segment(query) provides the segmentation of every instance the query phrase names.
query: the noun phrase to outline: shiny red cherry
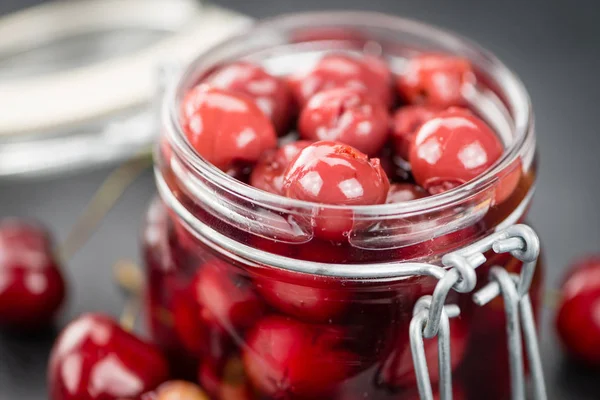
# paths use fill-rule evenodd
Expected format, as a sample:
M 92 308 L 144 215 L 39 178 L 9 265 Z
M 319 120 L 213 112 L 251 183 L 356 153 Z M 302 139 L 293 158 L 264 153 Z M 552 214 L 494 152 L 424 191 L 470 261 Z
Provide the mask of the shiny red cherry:
M 221 335 L 221 328 L 218 329 L 208 324 L 200 318 L 200 310 L 191 286 L 182 289 L 174 291 L 171 306 L 171 311 L 173 319 L 173 327 L 176 333 L 179 343 L 186 351 L 197 357 L 213 356 L 218 359 L 224 352 L 224 347 L 223 340 L 218 340 Z
M 307 72 L 291 76 L 288 82 L 298 105 L 302 108 L 314 94 L 327 89 L 347 87 L 357 89 L 367 93 L 373 98 L 388 107 L 392 104 L 391 73 L 385 62 L 377 57 L 365 55 L 359 57 L 348 54 L 329 54 L 320 59 L 314 67 Z
M 50 400 L 112 400 L 122 398 L 138 398 L 144 393 L 154 389 L 168 378 L 167 362 L 157 347 L 144 341 L 123 329 L 110 317 L 100 314 L 85 314 L 70 323 L 62 332 L 55 343 L 51 352 L 47 375 Z
M 403 159 L 408 160 L 410 152 L 410 147 L 414 136 L 418 128 L 425 122 L 433 117 L 443 109 L 434 106 L 414 105 L 408 105 L 398 109 L 393 116 L 392 139 L 394 146 L 395 153 Z
M 492 129 L 483 121 L 466 110 L 454 108 L 438 114 L 433 118 L 424 123 L 418 130 L 413 139 L 409 158 L 412 168 L 412 172 L 416 182 L 430 193 L 435 194 L 454 188 L 475 178 L 484 172 L 499 159 L 503 152 L 503 145 Z
M 381 374 L 381 378 L 385 384 L 394 387 L 401 387 L 412 386 L 416 384 L 416 378 L 410 345 L 408 325 L 402 329 L 396 342 L 395 348 L 383 364 Z M 450 319 L 450 328 L 451 364 L 452 370 L 455 370 L 461 362 L 464 356 L 469 332 L 465 322 L 460 319 Z M 424 339 L 425 352 L 431 383 L 434 384 L 439 381 L 438 360 L 438 337 L 430 340 Z
M 378 159 L 370 159 L 364 154 L 349 146 L 335 142 L 321 141 L 313 144 L 303 149 L 285 171 L 283 189 L 285 195 L 291 198 L 317 203 L 337 205 L 364 205 L 384 203 L 389 189 L 389 181 L 382 168 Z M 352 211 L 342 209 L 321 209 L 311 221 L 315 235 L 321 238 L 331 240 L 338 240 L 344 237 L 353 227 Z
M 31 330 L 44 326 L 51 322 L 64 300 L 66 290 L 64 280 L 57 262 L 52 250 L 52 245 L 49 234 L 45 229 L 36 224 L 15 219 L 5 219 L 0 222 L 0 326 L 15 329 Z
M 209 400 L 209 398 L 205 392 L 200 389 L 196 384 L 190 382 L 179 380 L 172 381 L 168 381 L 162 384 L 153 392 L 144 394 L 141 398 L 141 400 Z
M 260 318 L 264 310 L 264 306 L 247 279 L 238 274 L 230 265 L 218 260 L 212 260 L 201 266 L 189 285 L 185 288 L 174 292 L 172 303 L 173 324 L 180 343 L 186 351 L 211 363 L 219 363 L 227 356 L 232 347 L 232 341 L 229 333 L 243 330 L 249 327 Z
M 244 349 L 242 357 L 246 373 L 253 386 L 267 396 L 275 398 L 334 398 L 329 396 L 336 386 L 352 375 L 360 357 L 343 348 L 344 332 L 340 327 L 328 325 L 321 326 L 302 323 L 289 318 L 274 316 L 263 318 L 247 335 L 247 345 Z
M 250 178 L 250 184 L 255 187 L 271 193 L 279 194 L 283 194 L 282 188 L 283 184 L 283 175 L 288 166 L 295 158 L 301 150 L 308 146 L 312 142 L 300 140 L 286 144 L 277 149 L 266 152 L 260 158 L 252 171 Z
M 464 104 L 462 92 L 466 85 L 473 84 L 476 79 L 470 62 L 466 59 L 450 55 L 438 54 L 423 54 L 409 60 L 404 71 L 396 81 L 397 89 L 400 96 L 411 104 L 424 104 L 441 107 L 446 107 Z
M 381 150 L 387 139 L 389 131 L 389 116 L 385 106 L 377 99 L 373 99 L 364 91 L 344 87 L 324 90 L 312 96 L 301 112 L 298 122 L 298 127 L 301 137 L 310 140 L 328 140 L 340 142 L 351 146 L 368 155 L 375 155 Z
M 255 292 L 250 281 L 239 273 L 233 267 L 219 260 L 212 260 L 202 266 L 197 273 L 192 283 L 195 299 L 200 308 L 200 314 L 202 319 L 208 322 L 216 324 L 226 331 L 245 329 L 254 324 L 261 316 L 264 310 L 263 304 Z
M 255 286 L 264 299 L 273 307 L 284 313 L 307 321 L 324 323 L 336 320 L 348 308 L 351 295 L 350 290 L 340 285 L 335 285 L 335 282 L 324 279 L 307 278 L 303 279 L 297 277 L 295 281 L 287 281 L 282 277 L 266 277 L 262 278 L 255 278 Z
M 280 133 L 285 133 L 289 123 L 292 110 L 292 99 L 290 91 L 285 80 L 274 76 L 265 71 L 261 66 L 245 61 L 238 61 L 220 68 L 207 77 L 203 82 L 215 87 L 242 93 L 254 99 L 259 108 L 271 119 L 276 130 Z
M 394 183 L 390 185 L 386 201 L 387 204 L 398 203 L 417 199 L 422 198 L 427 196 L 427 193 L 423 189 L 416 185 L 409 183 Z
M 181 116 L 183 129 L 191 146 L 203 157 L 217 167 L 225 171 L 229 169 L 237 163 L 252 163 L 258 160 L 264 151 L 276 147 L 277 139 L 272 123 L 251 98 L 245 95 L 228 90 L 215 88 L 204 85 L 200 85 L 190 90 L 183 101 Z
M 350 146 L 335 142 L 327 141 L 321 141 L 312 144 L 303 149 L 288 167 L 285 173 L 283 186 L 285 194 L 291 198 L 317 203 L 337 205 L 357 205 L 380 204 L 385 201 L 389 187 L 389 182 L 377 159 L 370 159 L 364 154 Z
M 556 319 L 556 326 L 558 334 L 565 349 L 574 358 L 592 366 L 600 366 L 600 256 L 593 256 L 579 261 L 572 266 L 571 270 L 561 288 L 561 300 Z

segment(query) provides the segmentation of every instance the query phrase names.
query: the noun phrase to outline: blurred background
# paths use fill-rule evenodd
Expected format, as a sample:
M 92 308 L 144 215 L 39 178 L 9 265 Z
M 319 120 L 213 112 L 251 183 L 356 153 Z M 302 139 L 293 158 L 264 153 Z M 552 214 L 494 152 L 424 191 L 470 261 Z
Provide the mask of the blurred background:
M 540 170 L 530 221 L 541 237 L 547 262 L 547 288 L 556 287 L 568 262 L 579 256 L 600 251 L 599 166 L 600 137 L 597 126 L 600 60 L 600 6 L 596 1 L 511 0 L 497 1 L 475 0 L 213 0 L 213 3 L 256 19 L 287 12 L 332 9 L 352 9 L 377 11 L 414 18 L 458 32 L 490 49 L 521 77 L 531 94 L 536 116 Z M 56 76 L 75 86 L 77 76 L 64 76 L 61 71 L 92 65 L 95 61 L 113 59 L 127 77 L 129 67 L 158 60 L 168 67 L 169 57 L 186 57 L 189 46 L 174 56 L 160 48 L 160 43 L 191 23 L 202 29 L 194 34 L 205 38 L 201 11 L 191 2 L 163 0 L 166 18 L 162 21 L 150 13 L 140 17 L 133 6 L 145 0 L 118 3 L 106 1 L 106 13 L 118 14 L 125 22 L 114 30 L 97 17 L 98 30 L 86 36 L 69 39 L 57 35 L 55 45 L 33 52 L 24 52 L 17 43 L 34 48 L 53 34 L 52 20 L 43 20 L 48 26 L 9 21 L 15 25 L 3 26 L 7 19 L 0 21 L 0 216 L 30 216 L 40 219 L 53 229 L 58 240 L 63 239 L 103 180 L 110 174 L 116 163 L 147 147 L 155 133 L 151 100 L 158 87 L 156 75 L 131 82 L 136 98 L 121 99 L 117 108 L 110 100 L 112 87 L 102 92 L 107 96 L 99 101 L 77 105 L 81 118 L 91 115 L 92 106 L 103 109 L 89 120 L 75 121 L 68 114 L 58 118 L 62 107 L 73 107 L 73 99 L 58 99 L 49 110 L 39 110 L 34 103 L 28 113 L 22 113 L 26 98 L 19 93 L 35 94 L 42 87 L 51 89 L 57 81 L 37 80 L 40 74 Z M 71 284 L 70 299 L 56 329 L 83 311 L 106 311 L 118 316 L 124 301 L 111 279 L 110 265 L 122 257 L 139 260 L 138 231 L 148 202 L 155 192 L 152 174 L 149 170 L 133 184 L 103 222 L 88 244 L 71 259 L 67 271 Z M 55 332 L 44 332 L 35 338 L 24 338 L 0 334 L 0 400 L 46 399 L 44 379 L 48 352 Z M 600 372 L 583 369 L 565 360 L 553 334 L 552 309 L 545 310 L 542 332 L 542 353 L 550 399 L 600 399 Z M 34 0 L 0 0 L 0 15 L 8 14 L 43 2 Z M 14 128 L 21 123 L 36 128 L 36 135 Z M 153 52 L 143 61 L 129 57 L 144 51 Z M 59 173 L 39 178 L 39 172 L 51 170 Z M 122 57 L 130 61 L 125 67 L 117 64 Z M 232 26 L 245 20 L 234 17 Z M 218 32 L 226 34 L 227 26 Z

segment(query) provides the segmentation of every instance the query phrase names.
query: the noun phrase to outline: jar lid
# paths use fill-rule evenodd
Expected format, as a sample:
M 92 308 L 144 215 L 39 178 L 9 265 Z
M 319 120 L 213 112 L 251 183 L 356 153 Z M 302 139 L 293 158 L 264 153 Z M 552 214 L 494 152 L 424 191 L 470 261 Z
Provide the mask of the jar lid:
M 0 177 L 36 176 L 76 170 L 130 157 L 151 144 L 158 131 L 152 102 L 157 96 L 159 66 L 184 63 L 199 52 L 249 23 L 250 18 L 213 6 L 203 6 L 195 0 L 82 0 L 76 1 L 51 2 L 0 18 L 0 107 L 3 111 L 0 121 Z

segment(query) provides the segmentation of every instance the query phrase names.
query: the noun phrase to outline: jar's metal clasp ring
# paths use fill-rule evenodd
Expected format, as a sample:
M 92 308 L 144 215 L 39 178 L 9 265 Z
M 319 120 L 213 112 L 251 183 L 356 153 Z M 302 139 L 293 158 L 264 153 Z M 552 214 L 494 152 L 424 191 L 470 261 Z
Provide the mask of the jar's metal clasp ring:
M 475 288 L 476 278 L 475 269 L 484 263 L 486 259 L 483 253 L 492 250 L 497 253 L 509 253 L 524 263 L 520 275 L 510 274 L 503 268 L 496 266 L 490 269 L 490 283 L 474 294 L 472 300 L 481 307 L 500 295 L 504 298 L 506 317 L 512 400 L 525 400 L 525 373 L 523 363 L 522 335 L 525 344 L 528 363 L 530 367 L 533 398 L 537 400 L 546 400 L 547 398 L 531 301 L 528 293 L 533 277 L 540 250 L 539 239 L 533 230 L 525 225 L 514 225 L 504 229 L 461 249 L 445 255 L 442 259 L 444 266 L 451 268 L 440 279 L 432 296 L 423 296 L 415 305 L 410 326 L 410 337 L 411 349 L 420 398 L 424 400 L 433 400 L 433 395 L 424 348 L 423 339 L 439 336 L 438 344 L 439 392 L 440 400 L 452 400 L 452 372 L 450 360 L 450 331 L 449 318 L 457 316 L 460 311 L 457 305 L 445 305 L 446 297 L 451 289 L 464 293 L 470 292 Z

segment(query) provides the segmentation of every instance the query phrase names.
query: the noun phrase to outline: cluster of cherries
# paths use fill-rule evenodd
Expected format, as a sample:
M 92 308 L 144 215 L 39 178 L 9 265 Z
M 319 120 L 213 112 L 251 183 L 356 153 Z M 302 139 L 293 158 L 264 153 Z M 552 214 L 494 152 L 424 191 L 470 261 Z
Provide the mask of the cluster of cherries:
M 329 54 L 307 72 L 283 78 L 271 75 L 260 66 L 238 61 L 214 71 L 188 93 L 182 104 L 182 126 L 192 148 L 216 167 L 264 191 L 294 199 L 333 205 L 369 205 L 403 202 L 450 190 L 479 176 L 498 160 L 504 149 L 493 129 L 465 107 L 462 92 L 476 77 L 468 61 L 447 55 L 427 54 L 410 59 L 404 72 L 396 78 L 382 60 L 369 56 Z M 265 276 L 250 283 L 220 260 L 207 261 L 189 283 L 189 293 L 174 294 L 172 314 L 164 316 L 174 327 L 187 352 L 202 359 L 196 375 L 201 387 L 187 381 L 169 381 L 174 371 L 162 349 L 125 330 L 112 318 L 99 314 L 85 314 L 72 321 L 63 331 L 53 347 L 48 368 L 49 397 L 53 400 L 184 400 L 276 398 L 331 398 L 328 391 L 366 361 L 342 344 L 347 334 L 328 322 L 341 312 L 345 291 L 329 289 L 315 280 L 304 286 Z M 38 226 L 15 219 L 0 222 L 0 326 L 9 329 L 32 329 L 50 323 L 65 298 L 65 284 L 47 232 Z M 557 321 L 562 340 L 572 354 L 594 365 L 600 365 L 600 259 L 591 259 L 578 266 L 566 280 Z M 407 388 L 399 399 L 418 399 L 408 346 L 396 347 L 381 368 L 381 375 L 388 385 Z M 339 241 L 353 228 L 352 216 L 332 210 L 315 216 L 311 222 L 315 235 L 324 240 Z M 467 328 L 458 320 L 451 321 L 453 366 L 460 362 L 467 340 Z M 226 358 L 225 365 L 213 365 L 228 350 L 225 338 L 233 332 L 245 332 L 242 355 Z M 512 177 L 496 185 L 493 201 L 500 205 L 515 189 L 519 177 Z M 426 354 L 432 365 L 437 358 L 435 340 L 427 343 Z M 344 393 L 344 400 L 359 400 L 362 393 Z M 298 139 L 278 146 L 278 136 Z M 455 399 L 466 398 L 460 387 L 455 385 Z M 275 307 L 282 313 L 266 314 L 267 307 Z M 431 381 L 440 379 L 430 368 Z M 401 98 L 403 105 L 393 111 Z
M 410 60 L 403 74 L 396 78 L 383 60 L 373 56 L 332 53 L 324 56 L 309 71 L 283 78 L 271 75 L 260 66 L 242 61 L 229 64 L 212 72 L 187 94 L 182 105 L 182 126 L 191 146 L 208 162 L 242 180 L 247 178 L 243 173 L 251 166 L 248 180 L 251 185 L 267 192 L 316 203 L 338 205 L 370 205 L 405 201 L 452 189 L 480 175 L 498 160 L 503 152 L 503 145 L 491 128 L 465 107 L 462 93 L 474 80 L 475 75 L 468 61 L 460 58 L 437 54 L 420 55 Z M 319 218 L 315 224 L 315 234 L 333 241 L 351 228 L 351 223 L 335 217 L 335 227 L 327 224 L 327 218 Z M 496 188 L 496 203 L 504 201 L 515 188 L 520 176 L 513 177 Z M 398 179 L 398 165 L 409 166 L 414 180 Z M 286 143 L 277 148 L 278 136 L 285 136 Z M 402 106 L 393 111 L 398 98 L 402 99 Z

